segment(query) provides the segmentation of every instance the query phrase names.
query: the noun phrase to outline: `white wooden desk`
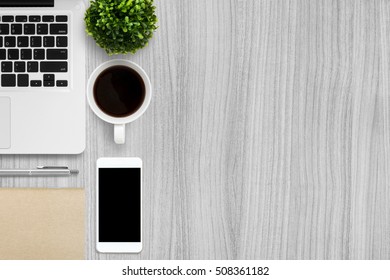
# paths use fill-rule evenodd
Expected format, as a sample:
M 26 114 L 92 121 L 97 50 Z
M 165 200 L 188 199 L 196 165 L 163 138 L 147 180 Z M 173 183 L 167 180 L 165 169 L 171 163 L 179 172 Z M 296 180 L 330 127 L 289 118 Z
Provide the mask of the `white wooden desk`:
M 383 0 L 374 1 L 202 0 L 156 0 L 160 27 L 148 47 L 128 59 L 140 64 L 150 76 L 155 91 L 150 108 L 142 118 L 127 127 L 127 145 L 114 145 L 112 126 L 102 122 L 88 108 L 87 115 L 87 149 L 80 156 L 0 156 L 1 168 L 33 167 L 40 164 L 67 165 L 81 170 L 80 176 L 69 178 L 30 178 L 0 179 L 1 187 L 85 187 L 87 195 L 86 256 L 90 259 L 390 259 L 390 2 Z M 95 161 L 102 156 L 140 156 L 144 162 L 144 249 L 140 255 L 115 254 L 99 254 L 95 250 Z M 89 39 L 87 46 L 87 75 L 100 64 L 110 58 Z

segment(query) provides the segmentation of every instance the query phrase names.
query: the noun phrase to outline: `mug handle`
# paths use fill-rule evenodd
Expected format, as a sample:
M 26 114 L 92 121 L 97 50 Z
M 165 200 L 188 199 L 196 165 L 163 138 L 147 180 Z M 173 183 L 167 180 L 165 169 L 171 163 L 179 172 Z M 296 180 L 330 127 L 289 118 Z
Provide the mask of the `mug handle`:
M 125 124 L 115 124 L 114 127 L 114 140 L 116 144 L 124 144 L 125 142 Z

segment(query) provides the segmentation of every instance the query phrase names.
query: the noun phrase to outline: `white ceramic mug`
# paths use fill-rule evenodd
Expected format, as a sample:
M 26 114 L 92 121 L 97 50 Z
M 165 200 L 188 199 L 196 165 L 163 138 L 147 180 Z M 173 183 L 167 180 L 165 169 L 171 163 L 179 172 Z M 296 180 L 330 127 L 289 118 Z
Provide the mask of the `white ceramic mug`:
M 120 144 L 125 144 L 125 125 L 136 120 L 145 112 L 149 105 L 152 97 L 152 88 L 150 80 L 146 73 L 140 66 L 134 63 L 127 60 L 117 59 L 108 61 L 102 64 L 97 68 L 93 72 L 89 79 L 87 89 L 87 98 L 90 106 L 93 112 L 101 119 L 109 123 L 114 124 L 114 137 L 115 143 Z M 144 101 L 140 108 L 135 112 L 128 116 L 124 117 L 114 117 L 107 114 L 99 108 L 94 97 L 94 85 L 97 78 L 103 71 L 113 66 L 123 66 L 128 67 L 132 69 L 138 73 L 141 77 L 144 83 L 145 87 L 145 96 Z

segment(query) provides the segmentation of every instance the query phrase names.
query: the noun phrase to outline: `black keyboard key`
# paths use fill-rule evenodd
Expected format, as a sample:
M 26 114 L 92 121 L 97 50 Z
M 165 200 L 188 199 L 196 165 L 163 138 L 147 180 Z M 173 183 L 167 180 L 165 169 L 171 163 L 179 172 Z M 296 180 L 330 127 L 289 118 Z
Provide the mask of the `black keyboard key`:
M 47 54 L 46 59 L 49 60 L 66 60 L 68 57 L 67 53 L 67 49 L 47 49 Z
M 14 16 L 3 16 L 2 19 L 3 22 L 14 22 Z
M 17 49 L 8 49 L 8 60 L 18 60 L 19 58 L 19 50 Z
M 24 34 L 27 35 L 34 35 L 35 33 L 35 24 L 24 24 Z
M 1 77 L 1 85 L 4 87 L 15 87 L 16 85 L 16 75 L 14 74 L 2 74 Z
M 15 62 L 14 65 L 14 72 L 24 72 L 26 71 L 26 67 L 25 62 L 17 61 L 19 62 Z
M 40 62 L 40 71 L 44 73 L 52 73 L 63 72 L 67 72 L 68 70 L 68 63 L 66 62 L 48 62 L 44 61 L 46 62 Z
M 68 17 L 65 15 L 59 15 L 57 16 L 56 17 L 56 22 L 66 22 L 68 21 Z
M 17 38 L 17 46 L 20 47 L 28 47 L 29 44 L 28 43 L 29 40 L 27 36 L 20 36 L 18 37 Z
M 15 19 L 16 22 L 27 22 L 27 16 L 16 16 Z
M 54 81 L 55 79 L 55 75 L 53 74 L 44 74 L 43 76 L 43 80 L 46 81 Z
M 48 24 L 37 24 L 37 34 L 44 35 L 48 34 Z
M 34 59 L 37 60 L 41 60 L 45 59 L 45 50 L 43 49 L 34 49 Z
M 27 72 L 38 72 L 38 62 L 28 62 L 27 65 Z
M 4 47 L 10 48 L 11 47 L 16 47 L 16 37 L 12 36 L 5 36 L 4 39 Z
M 22 34 L 22 24 L 12 24 L 11 27 L 11 34 L 15 34 L 18 35 Z
M 34 16 L 29 16 L 29 21 L 32 22 L 40 22 L 41 21 L 41 17 L 40 16 L 36 16 L 32 15 Z
M 42 19 L 43 22 L 54 22 L 54 16 L 43 16 Z
M 0 48 L 3 47 L 3 37 L 0 37 Z
M 56 86 L 59 87 L 67 87 L 68 85 L 68 81 L 66 80 L 57 80 L 56 82 Z
M 0 35 L 8 35 L 9 33 L 9 24 L 0 24 Z
M 30 85 L 32 87 L 41 87 L 42 85 L 42 81 L 38 80 L 31 80 Z
M 5 60 L 6 58 L 6 50 L 4 49 L 0 49 L 0 60 Z
M 4 72 L 12 72 L 13 68 L 12 66 L 12 62 L 2 62 L 1 65 L 1 71 Z
M 21 49 L 21 59 L 24 60 L 31 60 L 32 58 L 32 50 L 30 49 Z
M 68 28 L 67 24 L 51 24 L 50 27 L 50 34 L 67 34 L 68 30 Z
M 29 78 L 28 74 L 18 74 L 17 78 L 18 82 L 18 86 L 21 87 L 28 87 L 29 82 Z
M 43 37 L 43 43 L 44 47 L 54 47 L 54 36 L 47 36 Z
M 59 47 L 67 47 L 68 45 L 68 38 L 65 36 L 57 36 L 56 39 L 56 46 Z
M 54 87 L 54 81 L 44 81 L 44 87 Z
M 35 48 L 39 48 L 42 47 L 42 37 L 36 36 L 31 36 L 30 39 L 30 46 Z

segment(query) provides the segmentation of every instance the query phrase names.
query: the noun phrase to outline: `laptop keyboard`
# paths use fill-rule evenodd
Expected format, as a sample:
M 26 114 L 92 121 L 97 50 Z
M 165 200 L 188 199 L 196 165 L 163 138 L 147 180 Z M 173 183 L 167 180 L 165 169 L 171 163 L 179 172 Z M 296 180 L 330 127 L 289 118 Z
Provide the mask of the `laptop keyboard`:
M 68 35 L 68 15 L 0 15 L 0 70 L 1 76 L 0 87 L 68 87 L 68 48 L 69 42 Z

